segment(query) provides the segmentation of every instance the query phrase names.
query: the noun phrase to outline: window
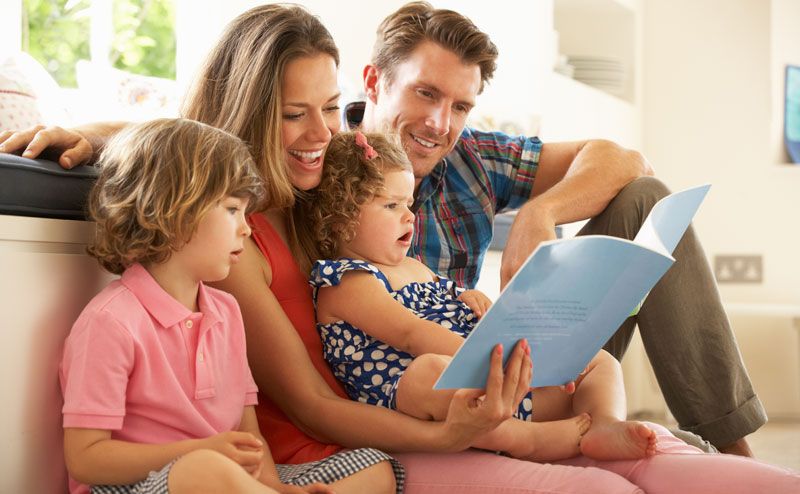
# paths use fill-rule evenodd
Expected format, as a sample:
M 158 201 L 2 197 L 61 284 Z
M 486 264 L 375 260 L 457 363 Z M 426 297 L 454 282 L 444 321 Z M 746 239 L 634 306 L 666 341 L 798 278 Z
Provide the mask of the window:
M 75 65 L 78 60 L 85 59 L 136 74 L 171 79 L 175 79 L 176 68 L 175 57 L 176 50 L 175 31 L 175 0 L 23 0 L 22 19 L 22 50 L 29 53 L 45 67 L 62 87 L 75 87 L 77 83 Z

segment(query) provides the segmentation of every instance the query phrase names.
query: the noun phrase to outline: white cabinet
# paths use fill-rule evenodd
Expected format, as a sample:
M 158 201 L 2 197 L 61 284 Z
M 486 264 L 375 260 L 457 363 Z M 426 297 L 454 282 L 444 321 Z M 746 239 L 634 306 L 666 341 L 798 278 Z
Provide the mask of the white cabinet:
M 0 288 L 0 311 L 3 315 L 3 324 L 0 333 L 0 374 L 4 375 L 3 392 L 7 404 L 0 409 L 0 437 L 4 450 L 0 464 L 0 493 L 67 492 L 66 473 L 63 457 L 61 419 L 62 400 L 57 371 L 64 339 L 84 305 L 113 277 L 101 270 L 97 261 L 85 254 L 86 245 L 93 232 L 93 224 L 88 222 L 0 215 L 0 272 L 3 278 Z

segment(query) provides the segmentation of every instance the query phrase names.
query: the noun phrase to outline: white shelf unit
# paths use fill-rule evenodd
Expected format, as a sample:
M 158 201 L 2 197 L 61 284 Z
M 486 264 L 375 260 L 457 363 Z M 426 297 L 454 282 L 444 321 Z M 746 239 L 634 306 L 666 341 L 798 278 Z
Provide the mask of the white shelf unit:
M 618 95 L 614 95 L 553 71 L 551 60 L 546 56 L 542 70 L 541 125 L 540 134 L 544 141 L 578 140 L 596 138 L 610 139 L 626 147 L 642 148 L 641 75 L 641 29 L 642 21 L 640 0 L 554 0 L 552 4 L 552 26 L 556 33 L 557 47 L 552 47 L 560 54 L 570 56 L 588 56 L 611 57 L 620 60 L 625 68 L 623 91 Z

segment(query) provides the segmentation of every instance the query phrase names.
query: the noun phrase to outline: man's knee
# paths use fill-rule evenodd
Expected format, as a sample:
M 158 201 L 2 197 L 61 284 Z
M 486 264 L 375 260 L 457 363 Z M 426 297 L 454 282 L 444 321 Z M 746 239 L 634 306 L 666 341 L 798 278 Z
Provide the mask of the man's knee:
M 669 189 L 660 179 L 650 176 L 645 176 L 634 180 L 625 186 L 618 194 L 615 200 L 620 199 L 628 204 L 633 203 L 639 205 L 648 206 L 648 209 L 661 199 L 672 193 Z

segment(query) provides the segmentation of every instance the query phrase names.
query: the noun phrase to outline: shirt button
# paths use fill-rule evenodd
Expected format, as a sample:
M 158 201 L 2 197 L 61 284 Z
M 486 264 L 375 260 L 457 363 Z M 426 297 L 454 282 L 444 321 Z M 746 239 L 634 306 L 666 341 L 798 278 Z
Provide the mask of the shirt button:
M 199 352 L 198 359 L 200 362 L 204 362 L 204 356 L 202 352 L 200 354 Z
M 185 324 L 187 328 L 191 329 L 193 325 L 193 324 L 192 320 L 187 320 Z

